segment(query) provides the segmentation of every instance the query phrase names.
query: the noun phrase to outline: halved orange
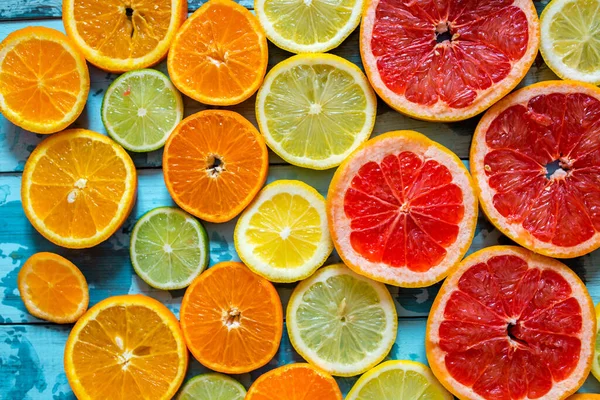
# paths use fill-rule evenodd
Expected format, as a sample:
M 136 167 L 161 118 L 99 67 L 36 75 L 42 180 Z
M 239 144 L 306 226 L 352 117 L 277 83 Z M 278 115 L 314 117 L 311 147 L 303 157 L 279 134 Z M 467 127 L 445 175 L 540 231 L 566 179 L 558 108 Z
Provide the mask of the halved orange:
M 226 222 L 238 215 L 252 200 L 264 184 L 268 168 L 268 153 L 264 139 L 252 124 L 238 113 L 224 110 L 206 110 L 192 115 L 181 121 L 166 142 L 163 155 L 163 167 L 165 183 L 171 196 L 180 207 L 199 218 L 211 222 Z
M 281 302 L 277 291 L 269 281 L 255 274 L 240 262 L 222 262 L 210 268 L 198 277 L 186 290 L 181 306 L 180 319 L 188 349 L 201 364 L 215 371 L 231 374 L 246 373 L 261 367 L 268 363 L 277 352 L 283 331 L 283 315 Z
M 71 124 L 81 113 L 86 103 L 90 85 L 88 69 L 84 58 L 70 39 L 61 32 L 45 27 L 27 27 L 10 33 L 0 44 L 0 111 L 11 122 L 25 129 L 36 133 L 47 134 L 61 131 Z
M 41 142 L 31 154 L 26 162 L 22 178 L 21 199 L 25 214 L 36 230 L 49 240 L 58 245 L 71 248 L 89 248 L 104 241 L 118 229 L 128 216 L 134 204 L 137 183 L 135 166 L 125 150 L 106 136 L 84 129 L 72 129 L 51 136 Z
M 88 61 L 100 68 L 112 72 L 122 72 L 149 67 L 157 63 L 164 58 L 177 31 L 187 16 L 187 0 L 64 0 L 62 4 L 63 23 L 68 36 L 72 39 Z
M 82 273 L 73 263 L 57 254 L 45 252 L 33 254 L 23 265 L 18 273 L 18 287 L 21 298 L 30 314 L 38 318 L 57 323 L 72 323 L 78 320 L 87 309 L 89 300 L 88 285 Z
M 169 51 L 167 64 L 169 75 L 175 86 L 184 94 L 204 104 L 217 105 L 230 105 L 237 104 L 249 98 L 258 88 L 262 82 L 267 68 L 268 54 L 266 35 L 257 18 L 246 8 L 231 0 L 210 0 L 191 15 L 178 32 Z
M 64 357 L 64 367 L 69 384 L 78 399 L 153 400 L 172 399 L 184 379 L 188 363 L 188 354 L 178 320 L 162 303 L 143 295 L 122 295 L 108 298 L 98 303 L 79 319 L 73 328 L 66 343 Z

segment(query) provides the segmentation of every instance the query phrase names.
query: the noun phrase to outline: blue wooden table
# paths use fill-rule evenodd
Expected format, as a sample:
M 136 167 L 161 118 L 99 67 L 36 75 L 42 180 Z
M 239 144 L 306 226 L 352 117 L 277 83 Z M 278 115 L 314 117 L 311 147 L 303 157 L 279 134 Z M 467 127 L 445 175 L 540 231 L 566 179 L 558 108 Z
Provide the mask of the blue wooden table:
M 131 267 L 128 250 L 130 233 L 136 220 L 147 211 L 156 207 L 173 204 L 164 184 L 161 168 L 162 151 L 132 155 L 139 172 L 139 188 L 136 206 L 122 228 L 103 244 L 88 250 L 70 250 L 57 247 L 38 234 L 25 218 L 20 201 L 20 189 L 22 170 L 27 157 L 44 136 L 21 130 L 0 116 L 0 399 L 74 399 L 63 370 L 63 348 L 71 327 L 47 323 L 29 315 L 19 297 L 17 286 L 17 274 L 24 261 L 38 251 L 51 251 L 65 256 L 80 268 L 88 280 L 90 292 L 90 306 L 109 296 L 132 293 L 142 293 L 164 302 L 177 316 L 184 291 L 161 291 L 150 287 L 138 278 Z M 397 339 L 388 358 L 414 360 L 427 363 L 424 346 L 426 317 L 440 285 L 421 289 L 403 289 L 388 287 L 396 303 L 399 319 Z M 379 101 L 374 135 L 396 129 L 411 129 L 419 131 L 450 148 L 468 165 L 468 149 L 478 118 L 450 125 L 417 121 L 400 115 Z M 0 0 L 0 41 L 13 31 L 29 25 L 42 25 L 63 31 L 61 16 L 61 0 Z M 90 66 L 91 88 L 86 108 L 74 126 L 105 133 L 100 117 L 100 106 L 104 92 L 116 76 Z M 301 179 L 325 195 L 334 171 L 312 171 L 288 165 L 271 153 L 268 182 L 280 179 Z M 225 224 L 205 224 L 210 240 L 210 265 L 227 260 L 239 260 L 232 241 L 235 220 Z M 586 256 L 565 261 L 585 282 L 595 303 L 600 302 L 600 250 Z M 271 368 L 302 359 L 294 352 L 285 333 L 279 352 L 269 364 L 257 371 L 236 377 L 247 387 L 260 375 Z M 511 242 L 481 216 L 470 252 L 495 244 L 506 244 Z M 358 32 L 354 32 L 334 53 L 361 66 L 358 46 Z M 539 57 L 520 86 L 556 78 Z M 231 108 L 255 123 L 254 109 L 255 97 Z M 291 55 L 270 45 L 269 62 L 271 66 Z M 278 284 L 277 288 L 285 308 L 294 284 Z M 184 98 L 186 116 L 206 108 L 193 100 Z M 600 383 L 590 376 L 581 391 L 600 393 Z M 207 370 L 198 363 L 192 360 L 187 377 Z M 347 392 L 356 378 L 338 379 L 343 392 Z M 188 0 L 191 13 L 206 0 Z M 539 13 L 549 0 L 535 1 Z M 252 8 L 252 0 L 239 0 L 245 7 Z M 166 65 L 162 63 L 156 67 L 166 73 Z M 335 253 L 328 262 L 338 261 Z

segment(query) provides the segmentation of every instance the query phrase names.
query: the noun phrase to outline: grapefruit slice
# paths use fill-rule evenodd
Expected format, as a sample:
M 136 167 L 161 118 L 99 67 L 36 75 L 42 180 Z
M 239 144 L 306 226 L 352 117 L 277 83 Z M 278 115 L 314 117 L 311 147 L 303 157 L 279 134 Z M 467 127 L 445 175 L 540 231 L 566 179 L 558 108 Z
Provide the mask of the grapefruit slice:
M 429 364 L 439 381 L 457 397 L 475 400 L 565 399 L 582 385 L 590 372 L 596 327 L 596 321 L 593 303 L 584 285 L 574 272 L 560 262 L 514 246 L 494 246 L 479 251 L 467 257 L 444 283 L 435 299 L 427 322 L 426 351 Z
M 600 151 L 600 88 L 571 81 L 549 81 L 529 86 L 508 96 L 488 111 L 481 120 L 474 135 L 471 150 L 471 168 L 483 210 L 493 224 L 503 233 L 521 245 L 538 253 L 554 257 L 576 257 L 590 252 L 600 246 Z
M 328 218 L 334 244 L 340 256 L 349 267 L 358 273 L 379 281 L 402 287 L 425 287 L 443 279 L 462 258 L 470 245 L 474 234 L 477 216 L 477 201 L 470 175 L 459 158 L 443 146 L 414 131 L 397 131 L 387 133 L 372 139 L 360 147 L 343 162 L 334 175 L 329 190 L 327 204 Z
M 393 108 L 415 118 L 434 121 L 456 121 L 466 119 L 484 111 L 516 86 L 525 75 L 537 55 L 540 40 L 539 23 L 536 10 L 531 0 L 422 0 L 418 1 L 370 0 L 365 8 L 361 30 L 360 48 L 363 64 L 368 77 L 377 93 Z

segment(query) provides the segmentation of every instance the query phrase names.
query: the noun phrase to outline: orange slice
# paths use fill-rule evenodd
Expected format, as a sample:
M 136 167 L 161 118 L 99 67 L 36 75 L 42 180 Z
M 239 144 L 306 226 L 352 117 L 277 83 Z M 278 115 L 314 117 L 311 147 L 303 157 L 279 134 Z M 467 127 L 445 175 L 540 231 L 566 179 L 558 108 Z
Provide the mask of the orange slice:
M 157 63 L 164 58 L 177 31 L 187 16 L 187 0 L 181 0 L 72 0 L 64 0 L 62 4 L 63 23 L 68 36 L 72 39 L 88 61 L 100 68 L 112 72 L 122 72 L 149 67 Z
M 240 103 L 254 94 L 262 82 L 266 71 L 268 59 L 268 51 L 265 33 L 257 18 L 244 7 L 231 0 L 210 0 L 191 15 L 178 32 L 168 55 L 168 70 L 171 80 L 182 93 L 204 104 L 217 105 L 232 105 Z
M 78 268 L 68 260 L 56 254 L 45 252 L 33 254 L 23 265 L 18 273 L 18 287 L 20 295 L 29 313 L 38 318 L 57 323 L 72 323 L 78 320 L 87 309 L 89 300 L 88 286 L 84 276 Z
M 66 344 L 64 356 L 64 366 L 68 381 L 78 399 L 86 399 L 167 400 L 174 396 L 183 380 L 187 369 L 188 354 L 178 320 L 162 303 L 143 295 L 122 295 L 108 298 L 97 304 L 81 317 L 72 330 Z
M 237 262 L 224 262 L 211 267 L 197 278 L 186 290 L 181 306 L 180 317 L 183 331 L 188 348 L 197 360 L 205 366 L 216 371 L 231 374 L 239 374 L 249 372 L 267 364 L 276 354 L 281 339 L 283 327 L 283 315 L 281 302 L 277 291 L 269 281 L 255 274 L 244 265 Z
M 569 397 L 567 400 L 600 400 L 600 394 L 596 394 L 586 393 L 584 394 L 575 394 Z
M 47 134 L 61 131 L 71 124 L 81 113 L 86 103 L 90 85 L 88 69 L 85 60 L 70 39 L 62 33 L 53 29 L 42 27 L 28 27 L 10 33 L 0 44 L 0 111 L 11 122 L 25 129 L 36 133 Z
M 594 349 L 596 326 L 594 306 L 585 286 L 573 271 L 560 262 L 514 246 L 494 246 L 478 251 L 463 260 L 457 270 L 445 281 L 434 302 L 427 322 L 426 341 L 427 359 L 435 375 L 446 388 L 459 398 L 478 400 L 565 399 L 583 384 L 590 371 Z
M 84 129 L 73 129 L 51 136 L 38 145 L 26 162 L 22 178 L 21 197 L 23 208 L 27 217 L 37 231 L 49 240 L 58 245 L 71 248 L 84 248 L 91 247 L 105 240 L 117 230 L 125 220 L 133 207 L 137 183 L 135 166 L 127 153 L 117 144 L 106 136 Z
M 183 209 L 199 218 L 211 222 L 226 222 L 238 215 L 252 200 L 265 182 L 268 168 L 268 153 L 264 139 L 252 124 L 238 113 L 224 110 L 207 110 L 192 115 L 182 121 L 169 137 L 165 145 L 163 156 L 163 170 L 167 189 L 176 203 Z

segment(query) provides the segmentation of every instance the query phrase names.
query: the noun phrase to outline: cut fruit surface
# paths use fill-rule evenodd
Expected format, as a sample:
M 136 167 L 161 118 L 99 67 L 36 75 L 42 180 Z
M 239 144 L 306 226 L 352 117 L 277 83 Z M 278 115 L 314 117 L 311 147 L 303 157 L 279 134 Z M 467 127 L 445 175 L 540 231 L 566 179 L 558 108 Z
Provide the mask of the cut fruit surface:
M 458 397 L 476 400 L 564 399 L 577 390 L 588 376 L 592 361 L 596 328 L 596 319 L 592 301 L 585 286 L 573 271 L 560 262 L 514 246 L 494 246 L 479 251 L 465 258 L 457 269 L 444 283 L 435 300 L 428 318 L 426 336 L 426 350 L 428 361 L 435 375 L 445 387 Z
M 489 107 L 514 88 L 525 75 L 537 55 L 540 37 L 537 13 L 532 0 L 490 0 L 476 1 L 446 0 L 422 1 L 368 0 L 361 26 L 360 50 L 365 71 L 375 90 L 390 106 L 403 113 L 416 118 L 435 121 L 458 121 L 477 115 Z
M 367 142 L 342 163 L 332 179 L 327 200 L 328 216 L 334 243 L 340 256 L 348 266 L 358 273 L 389 284 L 406 287 L 419 287 L 428 286 L 444 278 L 457 264 L 466 252 L 474 235 L 477 217 L 477 201 L 470 176 L 460 159 L 446 148 L 413 131 L 397 131 L 381 135 Z
M 596 378 L 596 379 L 600 380 L 600 336 L 596 331 L 596 339 L 595 343 L 593 360 L 592 365 L 592 373 Z M 596 315 L 596 319 L 600 321 L 600 303 L 595 307 Z M 600 395 L 597 396 L 600 398 Z
M 214 373 L 208 373 L 199 375 L 187 381 L 177 396 L 177 400 L 245 400 L 246 391 L 243 385 L 234 379 L 225 375 Z
M 566 400 L 600 400 L 600 394 L 597 394 L 585 393 L 583 394 L 576 394 L 571 396 Z
M 529 86 L 508 96 L 488 111 L 481 120 L 474 135 L 471 148 L 470 165 L 483 210 L 493 224 L 503 233 L 521 245 L 539 253 L 554 257 L 577 257 L 600 247 L 600 184 L 598 177 L 600 166 L 600 89 L 591 85 L 569 81 L 548 81 Z

